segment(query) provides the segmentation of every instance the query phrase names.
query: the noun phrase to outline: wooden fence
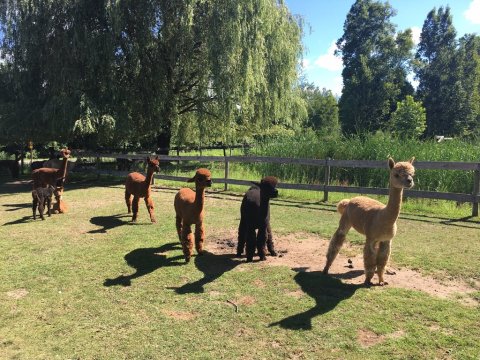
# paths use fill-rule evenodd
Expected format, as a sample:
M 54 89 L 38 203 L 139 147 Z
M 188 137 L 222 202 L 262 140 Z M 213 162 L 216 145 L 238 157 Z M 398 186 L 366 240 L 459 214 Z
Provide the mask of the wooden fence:
M 344 160 L 322 159 L 282 158 L 251 156 L 166 156 L 160 155 L 159 160 L 164 161 L 172 161 L 223 162 L 225 166 L 225 173 L 223 178 L 213 179 L 218 183 L 224 183 L 224 189 L 227 190 L 229 184 L 242 185 L 251 185 L 251 181 L 229 178 L 229 164 L 233 162 L 246 163 L 263 163 L 303 165 L 323 167 L 325 169 L 324 174 L 323 184 L 303 184 L 281 183 L 277 187 L 287 189 L 320 191 L 324 193 L 323 201 L 328 201 L 328 192 L 337 192 L 361 194 L 367 194 L 388 195 L 388 188 L 377 188 L 331 185 L 330 180 L 331 167 L 346 168 L 386 168 L 386 161 L 366 160 Z M 448 200 L 459 202 L 467 202 L 472 204 L 472 216 L 478 216 L 480 199 L 480 163 L 460 162 L 433 162 L 415 161 L 415 169 L 473 171 L 474 176 L 472 193 L 448 193 L 432 191 L 404 190 L 404 197 Z M 99 165 L 101 158 L 130 159 L 142 160 L 151 154 L 116 154 L 83 153 L 79 156 L 96 158 Z M 184 181 L 189 178 L 166 175 L 156 174 L 155 178 L 159 179 L 177 181 Z M 125 175 L 126 172 L 100 170 L 98 165 L 94 173 L 100 174 Z

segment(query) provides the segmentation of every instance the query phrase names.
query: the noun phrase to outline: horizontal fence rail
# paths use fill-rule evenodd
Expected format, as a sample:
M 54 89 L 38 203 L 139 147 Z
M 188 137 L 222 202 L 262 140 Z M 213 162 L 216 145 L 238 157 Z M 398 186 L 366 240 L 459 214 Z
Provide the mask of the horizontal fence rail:
M 330 183 L 330 176 L 331 168 L 386 168 L 388 162 L 376 160 L 350 160 L 316 159 L 273 157 L 251 156 L 174 156 L 158 155 L 160 161 L 185 162 L 193 161 L 200 162 L 221 162 L 225 164 L 225 177 L 213 180 L 216 182 L 225 184 L 226 191 L 229 184 L 236 185 L 251 185 L 250 181 L 229 178 L 229 163 L 233 162 L 242 163 L 264 163 L 298 165 L 325 167 L 324 184 L 304 184 L 282 183 L 278 184 L 279 188 L 287 189 L 320 191 L 324 193 L 323 201 L 328 201 L 328 192 L 337 192 L 376 195 L 388 195 L 389 188 L 374 188 L 332 185 Z M 480 163 L 460 162 L 437 162 L 415 161 L 415 168 L 425 170 L 443 170 L 474 171 L 474 177 L 472 193 L 452 193 L 416 190 L 404 190 L 404 197 L 446 200 L 472 203 L 472 216 L 478 216 L 480 197 Z M 96 158 L 96 169 L 90 170 L 98 175 L 103 174 L 123 176 L 128 173 L 124 171 L 116 171 L 100 170 L 98 166 L 101 158 L 108 158 L 132 160 L 144 160 L 148 157 L 157 155 L 149 153 L 124 154 L 76 152 L 76 156 Z M 188 177 L 155 174 L 156 179 L 175 181 L 186 181 Z

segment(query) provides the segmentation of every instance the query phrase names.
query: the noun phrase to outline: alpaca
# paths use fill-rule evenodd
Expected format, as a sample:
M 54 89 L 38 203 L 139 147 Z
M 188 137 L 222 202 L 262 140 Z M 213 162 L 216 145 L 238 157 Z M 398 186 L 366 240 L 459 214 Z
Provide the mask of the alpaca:
M 389 183 L 389 197 L 387 206 L 371 198 L 360 196 L 342 200 L 337 205 L 337 209 L 341 216 L 338 229 L 331 238 L 326 258 L 327 258 L 323 273 L 328 275 L 328 271 L 345 240 L 348 232 L 351 227 L 367 237 L 364 248 L 364 259 L 365 279 L 364 283 L 367 287 L 372 285 L 371 281 L 376 269 L 378 277 L 379 285 L 385 285 L 384 276 L 385 267 L 389 259 L 390 254 L 391 242 L 396 233 L 396 221 L 400 212 L 403 193 L 403 189 L 413 187 L 415 171 L 413 164 L 414 157 L 407 162 L 401 162 L 395 163 L 393 159 L 389 157 L 388 164 L 390 170 Z
M 61 150 L 62 158 L 62 167 L 59 169 L 54 168 L 44 167 L 37 169 L 32 172 L 33 184 L 34 189 L 40 187 L 45 187 L 48 185 L 57 186 L 57 182 L 61 183 L 60 186 L 62 186 L 66 176 L 67 172 L 67 166 L 68 160 L 70 156 L 70 150 L 66 149 Z
M 33 219 L 36 220 L 36 211 L 38 206 L 38 211 L 40 216 L 42 220 L 45 220 L 44 215 L 44 207 L 47 206 L 47 213 L 50 218 L 51 214 L 51 207 L 52 197 L 55 193 L 55 197 L 57 197 L 57 192 L 55 188 L 50 185 L 45 186 L 47 187 L 38 187 L 32 191 L 32 203 Z
M 63 201 L 63 197 L 64 187 L 62 186 L 57 186 L 56 188 L 56 192 L 54 193 L 56 202 L 53 204 L 52 211 L 56 214 L 66 213 L 68 211 L 68 207 L 66 203 Z
M 211 174 L 208 169 L 201 168 L 196 171 L 196 175 L 187 182 L 195 182 L 195 191 L 189 188 L 183 188 L 179 190 L 174 199 L 174 206 L 176 214 L 176 226 L 179 239 L 182 245 L 184 255 L 186 263 L 189 263 L 193 250 L 193 237 L 191 227 L 195 223 L 195 246 L 198 254 L 201 255 L 203 252 L 204 236 L 204 228 L 203 224 L 204 210 L 205 188 L 212 186 Z
M 262 179 L 260 183 L 252 182 L 255 186 L 250 188 L 244 195 L 240 210 L 241 218 L 238 230 L 237 258 L 241 256 L 245 247 L 245 242 L 247 245 L 247 262 L 253 261 L 254 252 L 256 247 L 260 260 L 266 260 L 265 251 L 265 242 L 272 257 L 277 255 L 274 248 L 272 233 L 270 223 L 270 199 L 278 196 L 278 191 L 276 188 L 278 181 L 274 176 L 268 176 Z M 258 228 L 258 234 L 254 233 Z
M 132 221 L 134 222 L 137 220 L 139 203 L 140 198 L 144 198 L 145 203 L 150 216 L 151 223 L 157 222 L 154 215 L 154 204 L 151 195 L 151 185 L 154 172 L 159 172 L 159 161 L 158 156 L 154 159 L 146 158 L 147 166 L 147 175 L 145 176 L 137 172 L 133 172 L 127 175 L 125 186 L 125 199 L 129 215 L 133 211 Z M 133 194 L 133 203 L 131 197 Z

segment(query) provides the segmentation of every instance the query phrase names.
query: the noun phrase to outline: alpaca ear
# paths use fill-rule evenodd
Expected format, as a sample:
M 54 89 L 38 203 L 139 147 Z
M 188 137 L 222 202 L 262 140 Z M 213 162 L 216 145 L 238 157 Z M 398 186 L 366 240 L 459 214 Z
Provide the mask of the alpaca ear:
M 410 165 L 411 163 L 412 165 L 415 160 L 415 157 L 412 157 L 409 161 Z
M 195 182 L 196 176 L 195 176 L 190 179 L 186 181 L 190 183 L 192 182 Z
M 395 167 L 395 163 L 393 159 L 394 158 L 389 157 L 388 162 L 389 168 L 392 169 L 393 169 L 394 165 Z

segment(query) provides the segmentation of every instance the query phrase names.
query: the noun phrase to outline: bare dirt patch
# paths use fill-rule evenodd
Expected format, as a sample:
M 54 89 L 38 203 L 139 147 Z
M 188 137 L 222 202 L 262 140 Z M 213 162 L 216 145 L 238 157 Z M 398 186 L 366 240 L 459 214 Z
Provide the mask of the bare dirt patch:
M 7 296 L 16 300 L 23 298 L 28 295 L 28 291 L 26 289 L 20 288 L 22 289 L 18 289 L 7 292 Z
M 162 310 L 163 314 L 167 316 L 168 317 L 179 320 L 191 320 L 195 318 L 196 316 L 195 314 L 188 312 L 179 311 L 169 310 Z
M 267 266 L 286 266 L 296 270 L 309 271 L 322 271 L 325 261 L 325 257 L 328 247 L 329 240 L 311 234 L 303 233 L 294 233 L 282 236 L 274 236 L 275 247 L 279 255 L 275 257 L 268 256 L 266 261 L 261 263 Z M 464 295 L 475 291 L 475 289 L 467 284 L 454 280 L 447 280 L 442 282 L 432 277 L 424 275 L 411 269 L 403 268 L 390 264 L 387 268 L 385 279 L 391 287 L 401 288 L 422 291 L 434 296 L 442 298 L 457 299 L 468 305 L 478 305 L 478 301 Z M 363 261 L 361 250 L 345 244 L 330 269 L 330 275 L 350 284 L 362 284 L 364 280 Z M 236 254 L 236 240 L 237 234 L 235 230 L 230 230 L 212 235 L 207 244 L 207 249 L 211 252 L 217 254 Z M 375 275 L 373 282 L 377 281 Z M 241 270 L 242 266 L 237 269 Z

